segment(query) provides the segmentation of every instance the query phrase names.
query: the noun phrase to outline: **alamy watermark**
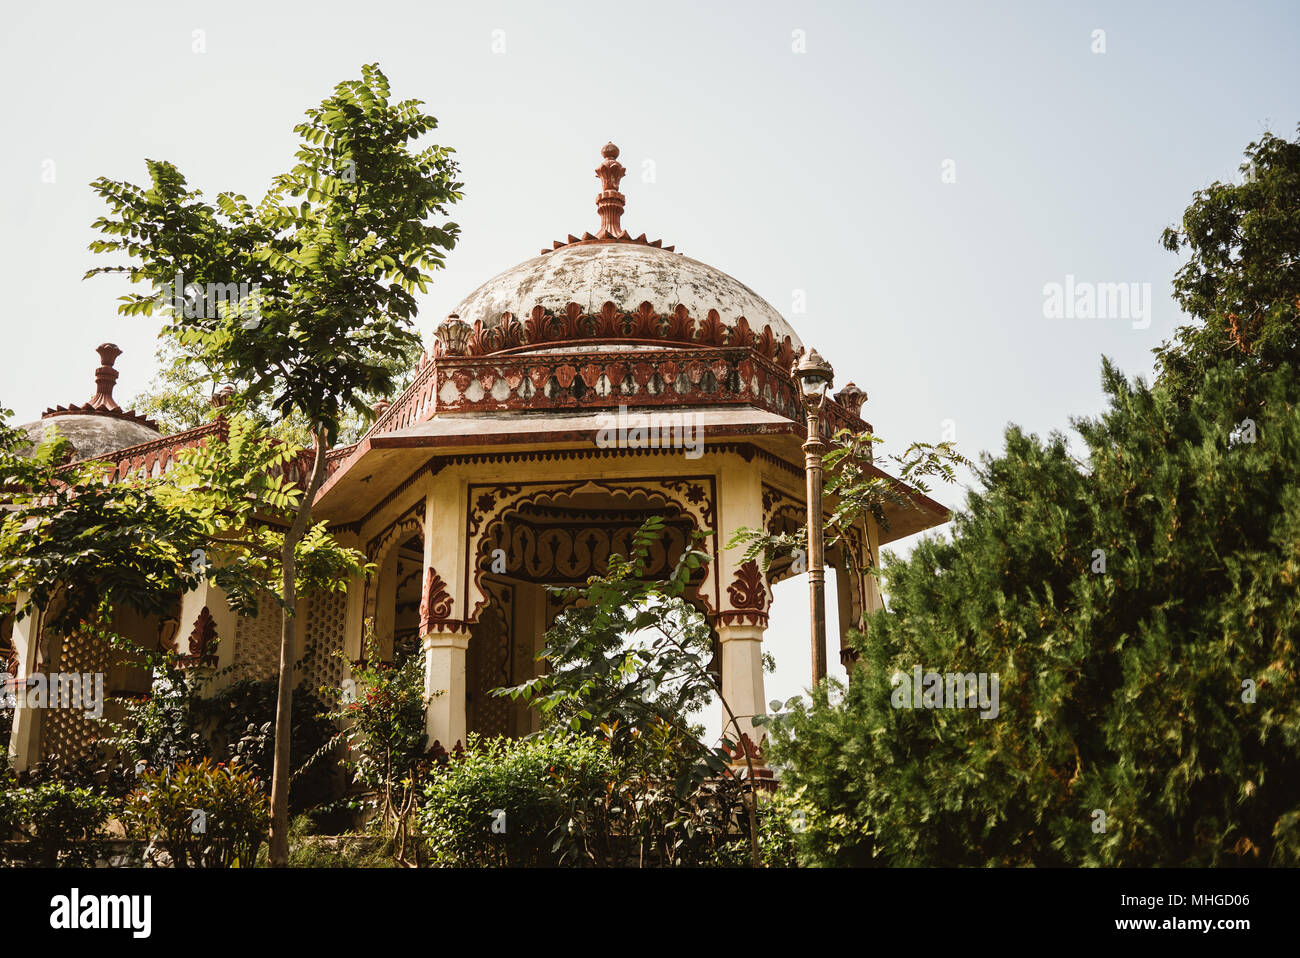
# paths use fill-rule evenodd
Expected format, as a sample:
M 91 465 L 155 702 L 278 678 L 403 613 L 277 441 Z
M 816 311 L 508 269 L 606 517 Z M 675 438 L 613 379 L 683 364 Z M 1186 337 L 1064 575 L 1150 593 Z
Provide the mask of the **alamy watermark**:
M 98 720 L 102 717 L 104 702 L 104 673 L 75 673 L 34 673 L 24 680 L 10 678 L 0 686 L 0 708 L 42 709 L 51 708 L 82 710 L 87 718 Z
M 620 405 L 618 413 L 602 413 L 597 420 L 598 430 L 595 444 L 600 448 L 638 449 L 643 448 L 668 448 L 683 449 L 688 460 L 703 456 L 703 427 L 698 413 L 667 412 L 639 413 L 629 416 L 627 405 Z
M 1133 329 L 1146 329 L 1151 325 L 1152 283 L 1096 283 L 1076 280 L 1073 274 L 1067 274 L 1064 283 L 1050 282 L 1043 286 L 1043 316 L 1048 319 L 1110 319 L 1131 320 Z
M 911 674 L 899 671 L 891 677 L 891 705 L 896 709 L 958 709 L 963 708 L 980 709 L 979 717 L 986 720 L 997 718 L 999 710 L 999 673 L 942 673 L 923 670 L 920 665 L 915 665 Z
M 186 283 L 182 272 L 178 271 L 173 282 L 157 284 L 158 294 L 164 305 L 170 306 L 176 316 L 213 319 L 229 316 L 243 319 L 243 327 L 251 330 L 261 323 L 260 302 L 260 283 Z

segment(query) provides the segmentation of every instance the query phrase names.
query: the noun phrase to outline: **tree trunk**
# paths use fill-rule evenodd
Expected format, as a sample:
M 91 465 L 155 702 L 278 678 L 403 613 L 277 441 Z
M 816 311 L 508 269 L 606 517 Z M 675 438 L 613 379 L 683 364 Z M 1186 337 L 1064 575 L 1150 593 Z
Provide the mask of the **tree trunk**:
M 305 534 L 310 518 L 312 502 L 323 480 L 325 471 L 325 435 L 323 426 L 314 423 L 313 439 L 315 455 L 311 477 L 302 497 L 293 523 L 286 534 L 282 551 L 282 632 L 275 729 L 271 801 L 271 825 L 269 859 L 271 867 L 286 867 L 288 863 L 289 793 L 291 770 L 291 719 L 296 623 L 296 546 Z

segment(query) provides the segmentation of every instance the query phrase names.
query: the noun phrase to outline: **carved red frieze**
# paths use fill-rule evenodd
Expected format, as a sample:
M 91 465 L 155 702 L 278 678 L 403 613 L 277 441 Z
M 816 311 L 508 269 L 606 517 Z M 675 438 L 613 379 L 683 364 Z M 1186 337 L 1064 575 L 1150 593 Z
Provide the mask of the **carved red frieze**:
M 419 613 L 421 635 L 433 631 L 436 624 L 446 620 L 450 614 L 453 600 L 451 595 L 446 591 L 446 584 L 431 565 L 427 570 Z
M 216 650 L 218 639 L 215 622 L 209 608 L 205 605 L 196 617 L 194 626 L 187 640 L 187 648 L 184 653 L 174 644 L 174 640 L 164 640 L 172 649 L 181 654 L 177 664 L 183 668 L 214 665 L 217 661 Z
M 767 601 L 767 592 L 764 586 L 762 574 L 756 561 L 752 559 L 744 563 L 738 568 L 733 582 L 726 588 L 732 608 L 722 612 L 720 617 L 723 623 L 728 625 L 741 624 L 766 625 L 768 618 L 766 613 Z

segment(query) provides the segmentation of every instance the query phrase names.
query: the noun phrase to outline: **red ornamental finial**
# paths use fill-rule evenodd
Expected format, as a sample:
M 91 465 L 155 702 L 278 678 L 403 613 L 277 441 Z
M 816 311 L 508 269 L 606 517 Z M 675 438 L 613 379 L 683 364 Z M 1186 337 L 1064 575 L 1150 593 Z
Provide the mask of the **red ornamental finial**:
M 602 184 L 602 191 L 597 198 L 597 208 L 600 218 L 601 228 L 596 237 L 603 239 L 624 236 L 620 221 L 625 205 L 626 197 L 617 190 L 621 181 L 627 170 L 618 162 L 619 148 L 610 141 L 601 150 L 603 159 L 595 171 Z
M 113 343 L 103 343 L 96 348 L 102 364 L 95 371 L 96 392 L 86 404 L 94 409 L 110 411 L 118 411 L 120 407 L 113 397 L 112 392 L 119 375 L 113 364 L 123 351 Z

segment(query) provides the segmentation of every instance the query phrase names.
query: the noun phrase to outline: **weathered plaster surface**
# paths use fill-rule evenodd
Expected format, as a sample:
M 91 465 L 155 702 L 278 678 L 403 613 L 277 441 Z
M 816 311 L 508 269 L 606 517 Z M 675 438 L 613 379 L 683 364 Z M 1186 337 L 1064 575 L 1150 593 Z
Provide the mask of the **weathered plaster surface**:
M 743 315 L 755 331 L 769 324 L 778 340 L 788 334 L 796 348 L 802 344 L 796 332 L 777 310 L 741 282 L 710 266 L 674 252 L 637 244 L 613 242 L 567 247 L 527 260 L 489 280 L 463 300 L 455 312 L 469 325 L 480 319 L 486 329 L 496 326 L 506 311 L 521 319 L 536 305 L 558 312 L 574 301 L 592 315 L 608 300 L 624 311 L 633 311 L 645 301 L 663 314 L 682 304 L 698 320 L 703 320 L 710 309 L 716 309 L 725 325 L 733 325 Z
M 56 427 L 61 435 L 70 441 L 74 449 L 73 458 L 77 460 L 93 458 L 124 448 L 158 439 L 160 434 L 155 430 L 136 422 L 112 416 L 91 414 L 54 416 L 23 425 L 33 444 L 33 448 L 42 441 L 52 427 Z

